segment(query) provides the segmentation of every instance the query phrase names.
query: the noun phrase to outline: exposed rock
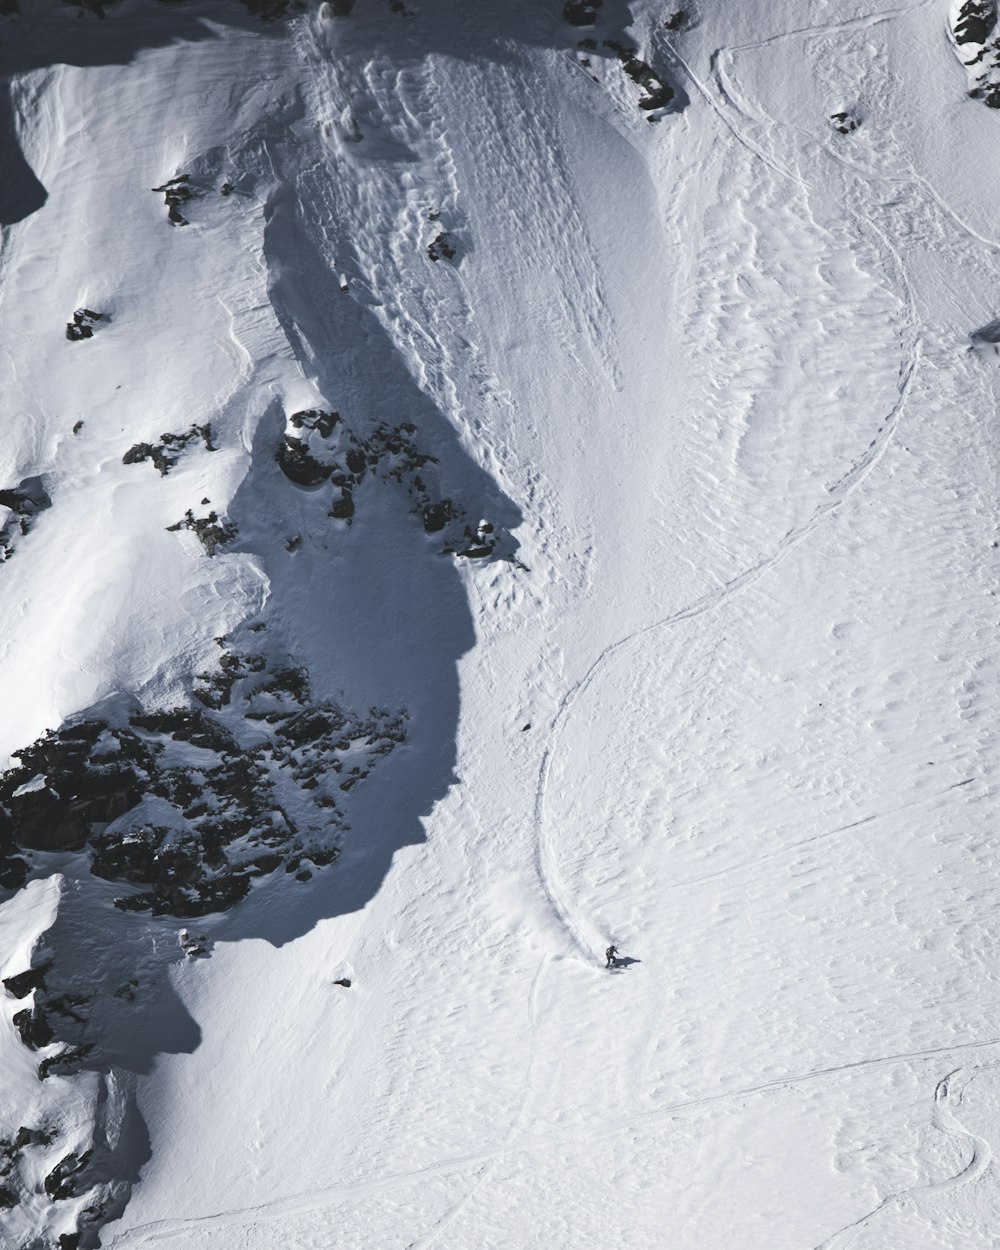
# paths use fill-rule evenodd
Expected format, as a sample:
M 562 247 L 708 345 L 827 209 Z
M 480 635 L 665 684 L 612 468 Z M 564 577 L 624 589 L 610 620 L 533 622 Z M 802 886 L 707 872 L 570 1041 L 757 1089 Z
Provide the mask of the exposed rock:
M 859 128 L 860 121 L 852 112 L 842 111 L 831 114 L 830 119 L 830 123 L 835 130 L 842 134 L 847 135 Z
M 957 13 L 950 29 L 957 54 L 967 69 L 972 86 L 969 92 L 970 97 L 980 100 L 992 109 L 1000 109 L 1000 25 L 996 0 L 966 0 Z
M 115 901 L 119 908 L 190 917 L 226 909 L 245 896 L 255 878 L 308 861 L 319 867 L 332 863 L 338 854 L 337 834 L 347 826 L 337 797 L 367 777 L 379 759 L 405 739 L 405 714 L 372 707 L 366 715 L 352 714 L 335 704 L 313 702 L 305 670 L 290 666 L 266 669 L 261 658 L 226 654 L 226 702 L 237 693 L 239 711 L 254 748 L 245 750 L 225 724 L 202 710 L 189 708 L 134 714 L 125 726 L 89 719 L 50 733 L 17 754 L 21 765 L 0 775 L 0 849 L 7 860 L 18 859 L 19 849 L 88 849 L 94 875 L 139 888 Z M 68 994 L 47 1001 L 45 1010 L 82 1023 L 83 997 Z M 17 1024 L 25 1038 L 40 1046 L 47 1020 L 27 1009 Z M 34 796 L 43 814 L 22 802 Z
M 44 976 L 50 965 L 46 964 L 36 968 L 30 968 L 23 972 L 3 979 L 2 984 L 9 994 L 18 999 L 25 997 L 35 989 L 44 987 Z
M 214 510 L 210 512 L 205 517 L 197 518 L 192 510 L 188 509 L 182 520 L 165 528 L 171 532 L 190 530 L 198 537 L 209 556 L 214 556 L 219 548 L 232 541 L 238 533 L 237 525 L 230 521 L 222 521 Z
M 974 44 L 985 45 L 995 31 L 997 24 L 997 7 L 993 0 L 966 0 L 959 11 L 953 27 L 953 36 L 958 45 Z
M 76 1154 L 69 1154 L 59 1161 L 49 1174 L 45 1177 L 44 1186 L 46 1192 L 53 1200 L 62 1200 L 73 1196 L 77 1191 L 77 1182 L 93 1152 L 89 1150 Z
M 456 515 L 452 501 L 446 498 L 438 502 L 426 505 L 423 510 L 423 523 L 426 533 L 435 533 L 441 531 Z
M 190 224 L 180 210 L 182 205 L 194 198 L 195 192 L 190 183 L 190 175 L 185 173 L 171 179 L 161 186 L 151 188 L 154 193 L 163 193 L 168 211 L 168 218 L 172 225 L 177 226 Z
M 624 71 L 646 94 L 639 99 L 640 110 L 651 111 L 666 107 L 674 98 L 674 90 L 657 76 L 650 66 L 636 55 L 637 50 L 614 40 L 605 40 L 604 45 L 613 51 L 621 63 Z
M 313 487 L 321 485 L 331 476 L 336 466 L 332 463 L 324 463 L 312 454 L 307 444 L 302 440 L 290 435 L 285 435 L 277 453 L 277 461 L 282 471 L 289 480 L 300 486 Z
M 24 479 L 14 488 L 0 490 L 0 509 L 7 510 L 6 518 L 0 510 L 0 564 L 14 554 L 18 539 L 29 532 L 38 514 L 51 506 L 51 501 L 44 487 L 42 476 L 33 476 Z
M 430 259 L 435 262 L 441 259 L 454 259 L 458 253 L 452 235 L 446 231 L 441 231 L 428 246 L 426 250 Z
M 104 314 L 84 308 L 75 311 L 71 322 L 66 324 L 66 338 L 71 341 L 77 341 L 93 337 L 93 325 L 108 318 Z
M 213 432 L 210 424 L 192 424 L 186 433 L 162 433 L 158 444 L 138 443 L 132 446 L 122 457 L 122 464 L 136 464 L 150 459 L 160 473 L 165 476 L 174 467 L 189 444 L 200 440 L 208 451 L 215 451 L 219 449 L 213 442 Z
M 38 1075 L 40 1080 L 45 1080 L 50 1075 L 54 1073 L 58 1075 L 72 1075 L 79 1071 L 83 1062 L 93 1050 L 93 1046 L 88 1044 L 68 1047 L 56 1055 L 44 1058 L 40 1062 L 38 1068 Z
M 14 1014 L 12 1021 L 19 1034 L 23 1044 L 32 1049 L 40 1049 L 50 1044 L 54 1036 L 53 1031 L 41 1008 L 37 1006 L 31 1008 L 26 1008 Z
M 340 420 L 340 413 L 317 409 L 296 411 L 288 419 L 293 426 L 300 429 L 316 430 L 322 438 L 329 439 Z

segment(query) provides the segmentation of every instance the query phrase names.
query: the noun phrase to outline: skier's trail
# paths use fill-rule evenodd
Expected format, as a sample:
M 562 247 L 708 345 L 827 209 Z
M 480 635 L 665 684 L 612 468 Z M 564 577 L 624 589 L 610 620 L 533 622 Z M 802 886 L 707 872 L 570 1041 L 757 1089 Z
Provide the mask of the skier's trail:
M 921 356 L 921 343 L 916 334 L 911 292 L 905 283 L 915 335 L 908 356 L 901 369 L 896 403 L 878 428 L 875 437 L 855 465 L 828 489 L 829 496 L 801 526 L 788 532 L 769 555 L 685 607 L 606 646 L 581 678 L 562 696 L 550 726 L 549 740 L 540 764 L 534 808 L 535 871 L 546 898 L 582 957 L 590 961 L 603 939 L 576 911 L 560 878 L 554 852 L 546 837 L 545 805 L 552 764 L 564 728 L 580 698 L 611 663 L 626 654 L 633 645 L 661 630 L 721 609 L 771 571 L 829 515 L 837 511 L 861 485 L 884 455 L 902 414 Z
M 516 1153 L 530 1154 L 574 1140 L 592 1142 L 685 1114 L 726 1105 L 737 1100 L 777 1093 L 805 1083 L 835 1078 L 844 1074 L 940 1059 L 945 1056 L 984 1052 L 1000 1045 L 1000 1036 L 950 1045 L 874 1057 L 788 1075 L 726 1091 L 683 1100 L 649 1111 L 630 1114 L 596 1123 L 554 1129 L 524 1141 L 517 1130 L 527 1116 L 524 1103 L 504 1143 L 494 1149 L 437 1161 L 423 1168 L 359 1182 L 349 1182 L 289 1196 L 253 1207 L 241 1208 L 180 1220 L 158 1221 L 134 1227 L 115 1236 L 106 1250 L 133 1250 L 212 1229 L 240 1225 L 248 1226 L 321 1211 L 344 1200 L 389 1191 L 472 1167 L 482 1169 L 471 1189 L 424 1238 L 410 1244 L 409 1250 L 425 1250 L 450 1223 L 486 1178 L 485 1169 Z M 973 1141 L 973 1158 L 956 1176 L 889 1196 L 878 1208 L 823 1242 L 816 1250 L 843 1250 L 849 1242 L 835 1240 L 871 1221 L 885 1206 L 914 1194 L 943 1191 L 980 1178 L 993 1156 L 989 1144 L 963 1127 L 953 1115 L 950 1104 L 956 1093 L 960 1104 L 965 1085 L 991 1064 L 981 1065 L 955 1091 L 955 1079 L 964 1069 L 958 1069 L 937 1083 L 934 1123 L 942 1132 Z M 544 960 L 535 979 L 532 994 L 538 986 Z
M 772 570 L 829 515 L 838 511 L 882 459 L 899 423 L 921 359 L 922 348 L 915 296 L 898 252 L 884 232 L 869 218 L 848 210 L 860 229 L 870 231 L 905 297 L 911 340 L 899 376 L 897 401 L 876 430 L 874 438 L 854 465 L 828 488 L 828 497 L 802 525 L 788 532 L 769 555 L 685 607 L 608 645 L 595 659 L 580 679 L 563 694 L 550 724 L 549 739 L 540 764 L 534 807 L 534 868 L 543 892 L 580 956 L 589 962 L 601 948 L 605 935 L 600 934 L 576 910 L 560 878 L 554 850 L 546 839 L 545 805 L 553 760 L 563 731 L 579 699 L 608 666 L 649 635 L 722 608 Z M 788 170 L 746 136 L 731 116 L 732 111 L 750 121 L 749 115 L 720 86 L 727 108 L 719 104 L 713 94 L 671 44 L 671 51 L 695 86 L 741 146 L 798 189 L 808 193 L 808 185 L 799 172 Z M 935 0 L 923 0 L 916 5 L 817 29 L 836 29 L 873 25 L 926 8 Z M 756 47 L 809 32 L 807 28 L 772 37 Z M 714 64 L 726 49 L 713 53 Z
M 984 1174 L 992 1159 L 992 1150 L 988 1142 L 962 1125 L 952 1111 L 952 1101 L 961 1103 L 965 1090 L 981 1069 L 965 1077 L 961 1067 L 939 1081 L 935 1088 L 934 1126 L 947 1135 L 968 1140 L 972 1145 L 972 1153 L 969 1160 L 959 1172 L 942 1180 L 890 1193 L 874 1209 L 829 1237 L 817 1246 L 815 1250 L 845 1250 L 859 1233 L 884 1213 L 901 1208 L 907 1200 L 923 1195 L 944 1192 L 965 1184 L 974 1183 Z

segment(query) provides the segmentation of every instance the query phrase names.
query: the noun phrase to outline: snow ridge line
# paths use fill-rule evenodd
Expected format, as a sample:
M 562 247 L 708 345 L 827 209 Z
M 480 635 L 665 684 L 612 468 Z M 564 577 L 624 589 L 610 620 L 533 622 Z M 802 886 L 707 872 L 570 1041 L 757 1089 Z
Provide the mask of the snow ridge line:
M 964 1052 L 978 1052 L 1000 1046 L 1000 1036 L 946 1046 L 874 1057 L 781 1077 L 728 1091 L 697 1097 L 600 1123 L 551 1131 L 526 1143 L 503 1144 L 496 1149 L 441 1160 L 426 1167 L 366 1181 L 334 1185 L 311 1192 L 292 1195 L 256 1206 L 229 1210 L 187 1219 L 156 1221 L 121 1232 L 109 1244 L 107 1250 L 131 1250 L 199 1230 L 268 1221 L 324 1210 L 342 1200 L 357 1195 L 381 1192 L 476 1165 L 499 1161 L 512 1152 L 529 1154 L 571 1139 L 594 1141 L 652 1122 L 749 1097 L 779 1092 L 802 1083 L 836 1077 L 844 1073 L 886 1067 L 901 1063 L 927 1061 Z M 957 1069 L 937 1084 L 934 1124 L 947 1134 L 974 1139 L 974 1159 L 956 1176 L 908 1191 L 896 1197 L 948 1188 L 980 1178 L 993 1156 L 989 1144 L 968 1131 L 953 1118 L 949 1121 L 950 1081 L 964 1069 Z M 999 1064 L 979 1065 L 957 1093 L 959 1103 L 964 1089 L 979 1072 Z M 829 1239 L 815 1250 L 844 1250 Z M 546 957 L 536 974 L 532 994 L 539 983 L 541 967 L 549 962 Z M 877 1212 L 862 1218 L 870 1220 Z
M 942 1180 L 890 1193 L 870 1212 L 836 1232 L 817 1246 L 815 1250 L 845 1250 L 855 1236 L 886 1210 L 902 1208 L 908 1200 L 923 1194 L 940 1193 L 979 1180 L 988 1168 L 992 1158 L 992 1148 L 986 1140 L 963 1126 L 958 1120 L 951 1108 L 954 1078 L 963 1076 L 964 1069 L 958 1068 L 938 1082 L 934 1095 L 935 1103 L 932 1122 L 937 1129 L 949 1136 L 969 1139 L 972 1144 L 971 1158 L 959 1172 Z M 957 1102 L 961 1104 L 965 1089 L 983 1069 L 979 1068 L 961 1081 L 955 1093 Z

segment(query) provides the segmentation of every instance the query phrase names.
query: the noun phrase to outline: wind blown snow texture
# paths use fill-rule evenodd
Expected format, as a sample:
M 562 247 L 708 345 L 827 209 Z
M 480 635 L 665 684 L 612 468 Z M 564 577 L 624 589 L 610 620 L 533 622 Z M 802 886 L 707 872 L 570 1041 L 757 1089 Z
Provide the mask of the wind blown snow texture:
M 995 791 L 998 180 L 994 5 L 757 1 L 680 7 L 654 0 L 276 2 L 0 3 L 0 51 L 10 83 L 2 142 L 0 541 L 0 978 L 0 1226 L 10 1247 L 360 1248 L 759 1247 L 769 1250 L 970 1250 L 990 1244 L 1000 1209 L 992 1152 L 1000 1130 Z

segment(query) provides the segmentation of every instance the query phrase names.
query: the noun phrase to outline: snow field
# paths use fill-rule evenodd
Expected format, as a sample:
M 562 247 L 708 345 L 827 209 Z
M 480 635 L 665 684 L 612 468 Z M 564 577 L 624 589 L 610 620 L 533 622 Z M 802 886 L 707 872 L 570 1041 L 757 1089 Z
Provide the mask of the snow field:
M 988 1244 L 999 1201 L 990 1157 L 997 1130 L 994 798 L 996 367 L 967 338 L 994 318 L 995 117 L 964 98 L 964 73 L 943 43 L 939 5 L 708 8 L 682 39 L 664 35 L 659 6 L 632 3 L 633 31 L 671 61 L 691 106 L 650 126 L 607 64 L 593 82 L 570 55 L 572 33 L 527 4 L 488 17 L 427 2 L 407 27 L 360 7 L 350 24 L 311 9 L 287 42 L 245 34 L 148 51 L 128 65 L 53 70 L 22 82 L 26 128 L 48 205 L 12 233 L 0 317 L 33 344 L 2 367 L 25 422 L 3 479 L 45 471 L 54 501 L 2 572 L 18 621 L 3 634 L 0 698 L 24 710 L 5 729 L 5 752 L 113 690 L 170 704 L 227 631 L 257 613 L 326 694 L 408 707 L 414 732 L 354 808 L 355 839 L 329 875 L 261 890 L 213 930 L 212 958 L 172 965 L 161 1037 L 124 1038 L 122 1066 L 147 1055 L 137 1086 L 152 1155 L 106 1246 L 249 1247 L 765 1247 L 769 1250 L 963 1250 Z M 330 531 L 316 496 L 277 490 L 266 452 L 289 409 L 340 405 L 365 427 L 415 414 L 450 480 L 469 482 L 517 534 L 523 566 L 436 563 L 396 503 L 370 499 L 356 528 Z M 169 476 L 119 462 L 130 444 L 211 420 L 220 451 L 192 447 Z M 205 496 L 241 526 L 236 548 L 209 561 L 192 534 L 164 531 Z M 53 877 L 5 906 L 20 971 L 28 936 L 52 926 Z M 189 168 L 207 187 L 185 228 L 170 228 L 155 185 Z M 88 343 L 66 344 L 61 324 L 81 302 L 112 314 Z M 66 1123 L 85 1125 L 89 1086 L 58 1086 Z M 439 229 L 455 236 L 456 264 L 426 256 Z M 10 1027 L 4 1045 L 26 1089 L 32 1073 Z M 601 951 L 613 939 L 631 963 L 605 973 Z M 841 136 L 828 117 L 849 107 L 863 124 Z M 239 195 L 217 195 L 233 169 Z

